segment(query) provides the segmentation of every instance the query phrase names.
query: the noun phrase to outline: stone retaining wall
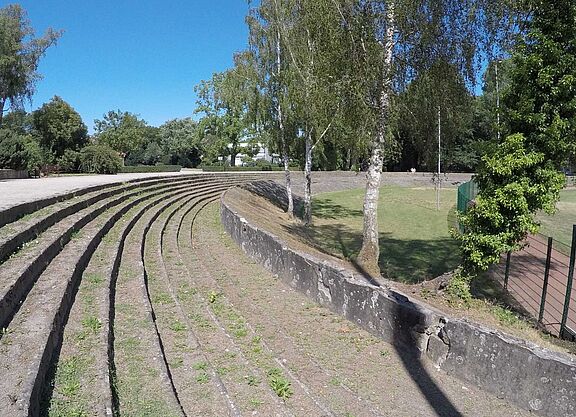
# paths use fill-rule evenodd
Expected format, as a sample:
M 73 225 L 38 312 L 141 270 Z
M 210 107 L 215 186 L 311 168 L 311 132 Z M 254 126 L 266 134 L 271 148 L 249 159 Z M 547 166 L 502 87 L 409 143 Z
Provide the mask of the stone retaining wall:
M 543 416 L 576 416 L 576 361 L 573 357 L 544 349 L 526 341 L 520 340 L 491 329 L 463 320 L 446 317 L 440 312 L 391 289 L 371 286 L 364 278 L 353 272 L 288 247 L 278 238 L 251 224 L 231 209 L 227 202 L 226 193 L 222 196 L 221 217 L 224 228 L 245 253 L 288 284 L 317 302 L 342 315 L 373 334 L 420 357 L 429 359 L 439 368 L 446 372 L 520 406 Z
M 0 180 L 13 179 L 20 179 L 29 178 L 29 173 L 25 170 L 20 170 L 4 169 L 0 169 Z

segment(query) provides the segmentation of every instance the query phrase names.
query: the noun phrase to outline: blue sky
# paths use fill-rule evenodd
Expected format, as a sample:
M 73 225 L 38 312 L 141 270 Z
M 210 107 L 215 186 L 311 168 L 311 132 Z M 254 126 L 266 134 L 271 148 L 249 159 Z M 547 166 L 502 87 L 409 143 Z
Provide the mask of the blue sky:
M 138 114 L 150 124 L 157 126 L 170 119 L 191 116 L 195 107 L 194 86 L 204 79 L 210 78 L 213 72 L 223 70 L 231 66 L 233 53 L 246 48 L 248 34 L 244 19 L 248 9 L 247 1 L 241 0 L 26 0 L 17 2 L 28 12 L 28 16 L 37 34 L 41 34 L 49 27 L 66 31 L 55 46 L 51 47 L 40 63 L 39 72 L 45 77 L 38 83 L 31 109 L 37 108 L 58 94 L 80 113 L 84 121 L 91 130 L 94 118 L 101 118 L 106 111 L 118 109 Z M 1 0 L 0 5 L 11 3 Z

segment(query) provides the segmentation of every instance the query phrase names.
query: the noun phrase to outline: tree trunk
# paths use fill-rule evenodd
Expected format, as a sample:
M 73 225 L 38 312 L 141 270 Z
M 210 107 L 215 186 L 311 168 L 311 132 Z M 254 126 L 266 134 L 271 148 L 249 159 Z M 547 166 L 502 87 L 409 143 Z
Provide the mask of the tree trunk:
M 383 150 L 386 143 L 388 125 L 390 117 L 390 102 L 392 79 L 392 62 L 394 42 L 395 22 L 395 3 L 390 0 L 386 14 L 386 29 L 384 43 L 384 61 L 382 67 L 382 80 L 381 92 L 378 105 L 379 117 L 378 130 L 373 140 L 367 176 L 366 189 L 363 210 L 363 244 L 357 259 L 358 264 L 369 274 L 375 277 L 380 276 L 379 261 L 378 203 L 383 161 Z
M 293 199 L 291 187 L 291 176 L 289 168 L 289 150 L 284 127 L 283 115 L 280 96 L 281 92 L 281 49 L 280 32 L 278 29 L 277 34 L 276 50 L 277 58 L 277 70 L 278 82 L 277 113 L 279 125 L 279 133 L 281 141 L 282 151 L 282 155 L 284 166 L 286 186 L 287 202 L 288 202 L 287 209 L 287 213 L 291 219 L 293 216 Z
M 312 158 L 312 153 L 313 149 L 312 142 L 312 131 L 310 130 L 306 132 L 305 145 L 305 162 L 304 173 L 305 177 L 304 200 L 304 214 L 303 218 L 304 224 L 308 226 L 312 223 L 311 191 L 311 180 Z

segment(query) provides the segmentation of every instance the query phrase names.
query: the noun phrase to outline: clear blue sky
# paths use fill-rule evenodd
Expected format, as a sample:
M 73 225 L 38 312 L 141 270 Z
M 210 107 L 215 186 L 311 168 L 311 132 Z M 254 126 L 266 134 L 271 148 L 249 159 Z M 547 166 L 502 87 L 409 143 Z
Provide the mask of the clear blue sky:
M 31 109 L 37 108 L 58 94 L 80 113 L 84 121 L 91 130 L 94 118 L 101 118 L 106 111 L 118 109 L 138 114 L 150 124 L 157 126 L 170 119 L 191 116 L 195 107 L 194 86 L 202 80 L 210 78 L 213 72 L 223 70 L 231 66 L 233 53 L 246 48 L 248 32 L 244 20 L 248 7 L 245 0 L 26 0 L 17 1 L 26 11 L 37 34 L 42 34 L 49 27 L 66 31 L 56 45 L 50 48 L 40 64 L 39 71 L 45 77 L 38 83 Z M 0 6 L 14 2 L 0 0 Z

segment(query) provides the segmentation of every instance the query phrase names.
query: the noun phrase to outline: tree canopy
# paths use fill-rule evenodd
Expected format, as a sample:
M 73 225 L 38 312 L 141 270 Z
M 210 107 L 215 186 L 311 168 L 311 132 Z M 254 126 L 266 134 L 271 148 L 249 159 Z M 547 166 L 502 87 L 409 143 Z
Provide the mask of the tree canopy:
M 46 149 L 56 158 L 61 157 L 67 149 L 78 151 L 88 142 L 87 127 L 83 122 L 80 115 L 67 103 L 61 97 L 55 96 L 50 101 L 34 112 L 32 116 L 34 129 L 39 136 L 40 145 Z
M 110 111 L 103 116 L 103 119 L 96 119 L 94 122 L 95 133 L 98 143 L 105 144 L 125 156 L 134 151 L 140 146 L 146 133 L 146 122 L 133 113 L 117 110 L 115 111 Z
M 504 139 L 495 149 L 484 157 L 476 178 L 481 189 L 475 203 L 461 218 L 466 231 L 460 238 L 465 259 L 465 272 L 471 276 L 479 270 L 484 270 L 499 259 L 501 253 L 519 248 L 528 233 L 535 233 L 539 226 L 534 216 L 537 211 L 542 210 L 552 214 L 565 180 L 560 170 L 575 153 L 576 145 L 576 53 L 576 4 L 569 0 L 563 0 L 552 3 L 534 0 L 528 2 L 531 9 L 531 16 L 527 23 L 527 34 L 518 45 L 513 54 L 509 86 L 506 90 L 505 99 L 509 123 L 508 129 L 512 134 Z
M 22 7 L 16 4 L 12 4 L 0 9 L 0 127 L 2 123 L 2 117 L 8 103 L 12 110 L 21 108 L 26 99 L 30 99 L 34 91 L 36 83 L 41 77 L 37 70 L 39 60 L 44 54 L 47 48 L 54 44 L 61 35 L 62 31 L 55 31 L 49 28 L 43 37 L 36 37 L 26 14 Z

